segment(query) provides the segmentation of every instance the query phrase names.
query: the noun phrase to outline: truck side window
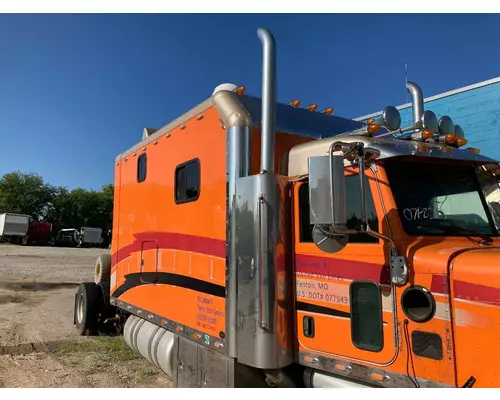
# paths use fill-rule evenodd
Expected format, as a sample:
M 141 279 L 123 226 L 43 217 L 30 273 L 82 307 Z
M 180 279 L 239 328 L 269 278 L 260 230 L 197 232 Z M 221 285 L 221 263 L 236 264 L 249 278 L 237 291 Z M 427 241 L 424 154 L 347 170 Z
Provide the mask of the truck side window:
M 199 198 L 200 190 L 200 163 L 198 159 L 195 159 L 179 165 L 175 169 L 175 203 L 180 204 L 195 201 Z
M 357 175 L 346 176 L 346 186 L 347 210 L 350 217 L 347 222 L 348 229 L 359 229 L 361 225 L 361 198 L 359 176 Z M 310 223 L 309 190 L 307 182 L 300 186 L 299 191 L 300 242 L 313 242 L 312 235 L 312 231 L 313 227 Z M 366 202 L 368 218 L 368 222 L 371 229 L 378 232 L 379 231 L 378 220 L 371 191 L 369 185 L 368 179 L 365 174 L 365 184 Z M 378 243 L 379 240 L 367 234 L 361 234 L 349 235 L 349 243 Z
M 368 281 L 353 281 L 350 285 L 351 319 L 351 338 L 354 345 L 360 349 L 369 351 L 378 352 L 382 350 L 384 345 L 383 334 L 383 321 L 381 291 L 379 283 Z
M 147 165 L 147 157 L 145 152 L 138 157 L 137 164 L 137 182 L 142 182 L 146 179 Z

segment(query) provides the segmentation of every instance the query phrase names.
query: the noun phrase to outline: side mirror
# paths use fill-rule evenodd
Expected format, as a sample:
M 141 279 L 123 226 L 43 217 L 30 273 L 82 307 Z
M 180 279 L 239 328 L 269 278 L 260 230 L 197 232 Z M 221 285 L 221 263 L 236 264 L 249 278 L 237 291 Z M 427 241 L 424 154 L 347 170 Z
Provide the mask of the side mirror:
M 329 225 L 335 230 L 346 230 L 347 216 L 346 193 L 346 188 L 344 172 L 344 157 L 341 155 L 332 155 L 332 165 L 330 165 L 330 157 L 326 156 L 310 157 L 308 166 L 309 178 L 310 222 L 315 225 Z

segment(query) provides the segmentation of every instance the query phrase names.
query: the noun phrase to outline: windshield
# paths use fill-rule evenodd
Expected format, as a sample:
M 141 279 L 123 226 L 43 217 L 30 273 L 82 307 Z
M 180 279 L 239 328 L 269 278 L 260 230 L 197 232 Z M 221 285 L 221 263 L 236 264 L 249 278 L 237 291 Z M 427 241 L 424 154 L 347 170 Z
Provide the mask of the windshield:
M 488 207 L 493 218 L 497 231 L 500 229 L 500 191 L 499 180 L 500 166 L 497 164 L 490 164 L 486 166 L 481 166 L 476 169 L 479 182 Z
M 404 229 L 409 235 L 439 235 L 466 236 L 471 234 L 484 235 L 493 235 L 497 234 L 474 168 L 470 165 L 447 164 L 396 160 L 386 161 L 386 170 Z

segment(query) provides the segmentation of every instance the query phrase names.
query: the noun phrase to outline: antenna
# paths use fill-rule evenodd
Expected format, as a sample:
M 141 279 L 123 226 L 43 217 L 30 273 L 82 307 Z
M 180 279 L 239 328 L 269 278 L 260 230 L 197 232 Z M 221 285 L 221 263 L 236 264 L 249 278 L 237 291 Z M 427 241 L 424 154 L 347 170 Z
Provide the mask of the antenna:
M 405 89 L 408 82 L 408 67 L 407 60 L 405 57 Z M 409 91 L 405 90 L 405 103 L 408 103 L 408 92 Z

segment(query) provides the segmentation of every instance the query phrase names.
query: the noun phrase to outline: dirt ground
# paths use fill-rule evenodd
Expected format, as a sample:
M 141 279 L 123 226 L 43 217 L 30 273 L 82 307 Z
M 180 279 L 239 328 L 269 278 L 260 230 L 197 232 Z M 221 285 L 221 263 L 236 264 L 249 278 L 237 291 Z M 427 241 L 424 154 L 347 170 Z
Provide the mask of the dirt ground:
M 171 383 L 163 373 L 126 346 L 123 337 L 83 337 L 78 334 L 73 324 L 73 308 L 75 292 L 78 284 L 84 281 L 92 281 L 94 264 L 99 253 L 109 250 L 4 245 L 0 244 L 0 387 L 170 387 Z

